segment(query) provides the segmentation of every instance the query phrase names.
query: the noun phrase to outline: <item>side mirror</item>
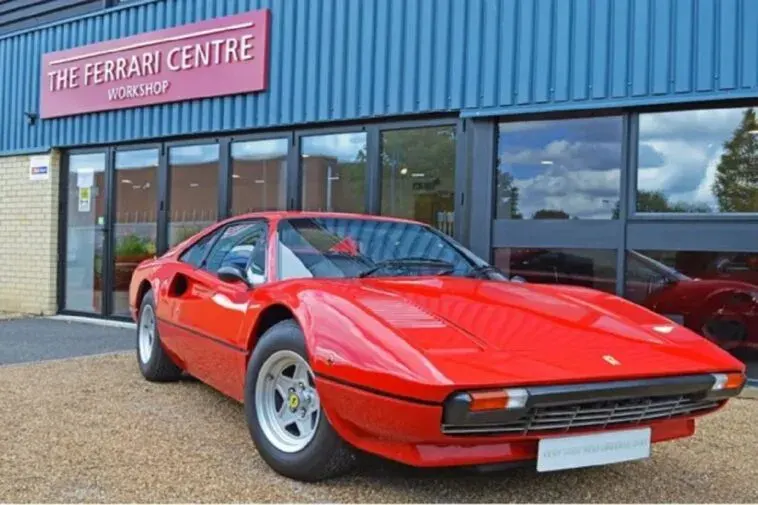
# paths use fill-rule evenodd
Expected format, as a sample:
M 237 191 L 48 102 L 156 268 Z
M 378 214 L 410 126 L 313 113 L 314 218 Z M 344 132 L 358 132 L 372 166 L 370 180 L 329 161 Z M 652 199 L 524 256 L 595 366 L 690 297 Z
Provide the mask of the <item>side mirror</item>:
M 217 271 L 217 275 L 221 281 L 229 283 L 240 282 L 244 283 L 247 287 L 251 287 L 250 283 L 246 277 L 243 271 L 237 267 L 233 266 L 223 266 Z

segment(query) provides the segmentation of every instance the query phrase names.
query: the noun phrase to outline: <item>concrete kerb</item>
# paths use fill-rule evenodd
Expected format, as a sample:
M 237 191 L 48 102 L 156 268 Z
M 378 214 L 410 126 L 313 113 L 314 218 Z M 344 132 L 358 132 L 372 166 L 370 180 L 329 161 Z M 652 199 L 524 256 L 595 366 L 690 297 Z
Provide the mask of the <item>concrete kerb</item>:
M 62 321 L 84 323 L 108 327 L 136 330 L 136 324 L 132 322 L 103 319 L 89 317 L 83 316 L 63 315 L 46 316 L 48 319 Z

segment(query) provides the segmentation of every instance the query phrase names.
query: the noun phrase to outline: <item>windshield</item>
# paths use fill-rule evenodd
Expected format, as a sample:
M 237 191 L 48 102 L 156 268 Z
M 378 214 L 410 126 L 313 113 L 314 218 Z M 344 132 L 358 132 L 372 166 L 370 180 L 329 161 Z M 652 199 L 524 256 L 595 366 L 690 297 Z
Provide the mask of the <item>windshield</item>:
M 345 278 L 432 275 L 465 276 L 495 279 L 507 279 L 501 273 L 448 237 L 428 226 L 411 223 L 365 218 L 294 218 L 280 221 L 278 229 L 278 266 L 280 279 L 303 278 Z
M 636 273 L 640 277 L 654 277 L 658 276 L 673 282 L 689 280 L 690 278 L 676 270 L 650 257 L 643 255 L 636 251 L 632 250 L 628 250 L 628 269 Z

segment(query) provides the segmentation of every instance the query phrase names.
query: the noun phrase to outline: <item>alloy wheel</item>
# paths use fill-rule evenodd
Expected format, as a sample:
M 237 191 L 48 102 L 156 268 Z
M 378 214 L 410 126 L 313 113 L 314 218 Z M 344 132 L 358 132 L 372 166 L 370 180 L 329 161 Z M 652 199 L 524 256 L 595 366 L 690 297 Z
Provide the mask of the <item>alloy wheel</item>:
M 315 386 L 313 373 L 308 363 L 297 353 L 287 350 L 274 352 L 263 364 L 257 379 L 255 393 L 255 406 L 259 424 L 266 438 L 271 444 L 282 452 L 293 453 L 304 449 L 314 437 L 320 418 L 320 401 Z

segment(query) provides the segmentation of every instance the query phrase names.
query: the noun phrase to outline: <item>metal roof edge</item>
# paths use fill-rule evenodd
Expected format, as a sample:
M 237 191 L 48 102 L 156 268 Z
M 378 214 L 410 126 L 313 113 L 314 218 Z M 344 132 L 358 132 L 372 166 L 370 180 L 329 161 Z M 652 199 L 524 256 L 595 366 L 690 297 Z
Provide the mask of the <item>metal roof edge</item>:
M 30 28 L 23 29 L 0 36 L 0 43 L 4 42 L 5 40 L 53 27 L 70 23 L 111 13 L 136 7 L 147 4 L 160 2 L 165 0 L 138 0 L 136 1 L 111 7 L 104 7 L 97 11 L 81 15 L 54 21 Z

